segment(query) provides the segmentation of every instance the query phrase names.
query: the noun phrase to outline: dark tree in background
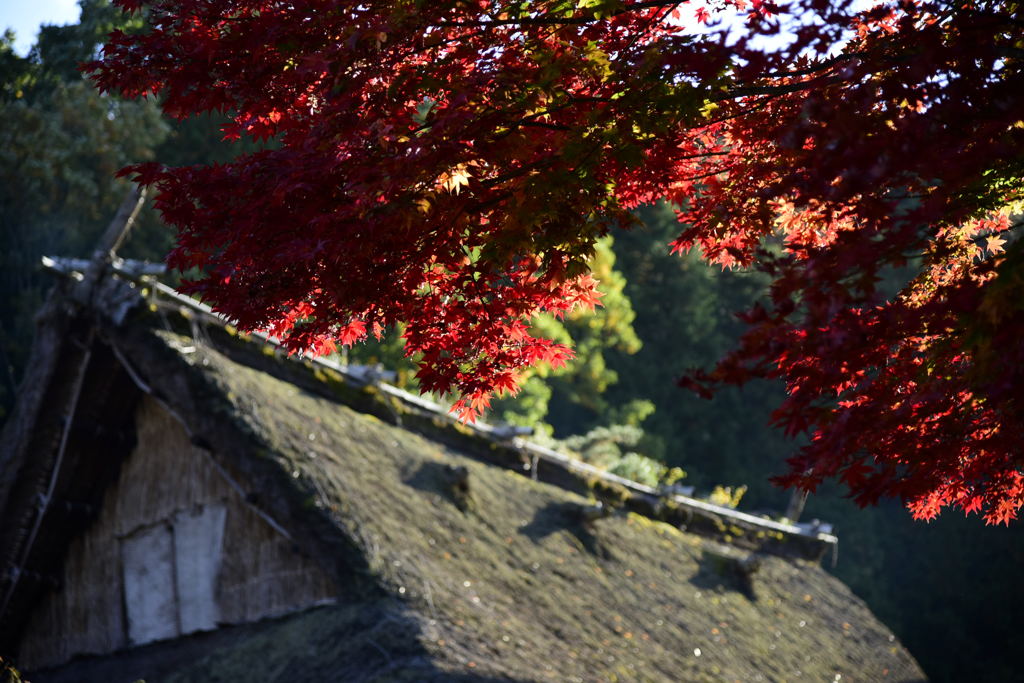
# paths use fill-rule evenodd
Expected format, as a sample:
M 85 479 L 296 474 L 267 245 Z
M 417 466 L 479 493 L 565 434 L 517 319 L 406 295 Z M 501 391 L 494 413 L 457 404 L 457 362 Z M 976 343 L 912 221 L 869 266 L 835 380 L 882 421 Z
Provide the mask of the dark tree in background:
M 7 414 L 14 400 L 16 384 L 27 356 L 33 334 L 32 319 L 52 281 L 40 271 L 39 261 L 42 254 L 80 255 L 88 253 L 130 186 L 113 176 L 122 165 L 155 158 L 154 150 L 166 137 L 169 129 L 156 103 L 127 101 L 97 93 L 75 68 L 94 55 L 105 34 L 124 23 L 123 15 L 103 1 L 83 3 L 81 24 L 64 27 L 44 27 L 30 55 L 24 59 L 13 52 L 13 35 L 7 34 L 0 43 L 0 113 L 5 123 L 0 129 L 0 166 L 3 176 L 0 186 L 0 359 L 0 414 Z M 161 247 L 169 246 L 170 240 L 163 238 Z

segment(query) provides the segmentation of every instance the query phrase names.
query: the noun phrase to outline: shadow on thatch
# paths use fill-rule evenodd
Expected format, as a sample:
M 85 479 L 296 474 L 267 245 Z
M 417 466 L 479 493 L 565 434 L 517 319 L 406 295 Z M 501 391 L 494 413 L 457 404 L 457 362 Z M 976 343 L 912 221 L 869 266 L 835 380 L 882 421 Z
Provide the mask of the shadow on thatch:
M 97 681 L 135 680 L 145 674 L 146 680 L 184 683 L 188 681 L 340 681 L 356 683 L 374 683 L 388 681 L 456 681 L 464 683 L 506 683 L 515 679 L 448 671 L 438 667 L 435 654 L 424 646 L 423 620 L 400 603 L 388 599 L 372 604 L 326 606 L 306 612 L 244 626 L 230 627 L 169 642 L 156 643 L 102 658 L 82 658 L 65 667 L 35 673 L 32 679 L 38 683 L 75 683 Z
M 465 513 L 473 510 L 473 501 L 468 469 L 463 466 L 455 466 L 438 462 L 425 462 L 420 465 L 412 475 L 403 479 L 403 483 L 422 492 L 442 497 L 452 503 L 456 508 Z
M 755 554 L 737 552 L 733 549 L 725 547 L 704 547 L 699 563 L 699 571 L 691 577 L 690 583 L 699 588 L 706 590 L 726 590 L 738 592 L 752 602 L 757 600 L 755 588 L 755 578 L 760 565 L 760 558 Z
M 588 553 L 603 560 L 614 559 L 611 553 L 596 535 L 596 523 L 586 521 L 584 514 L 586 508 L 575 502 L 552 502 L 537 510 L 532 520 L 519 530 L 537 544 L 547 536 L 564 530 L 571 533 Z

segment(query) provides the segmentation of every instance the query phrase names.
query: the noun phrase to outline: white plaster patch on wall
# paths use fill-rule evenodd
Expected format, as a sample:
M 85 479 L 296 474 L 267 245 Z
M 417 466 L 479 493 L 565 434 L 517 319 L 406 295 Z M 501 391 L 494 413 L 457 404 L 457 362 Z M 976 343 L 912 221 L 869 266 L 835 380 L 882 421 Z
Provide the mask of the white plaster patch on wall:
M 175 515 L 174 526 L 176 581 L 179 620 L 182 634 L 205 630 L 212 630 L 217 627 L 218 613 L 215 592 L 220 563 L 227 507 L 223 505 L 207 505 L 197 510 L 180 512 Z
M 215 595 L 222 550 L 227 509 L 223 504 L 213 504 L 175 513 L 167 522 L 140 530 L 122 540 L 122 564 L 124 575 L 124 599 L 129 643 L 136 645 L 204 630 L 216 629 L 219 615 Z
M 178 635 L 177 611 L 174 589 L 173 562 L 173 540 L 171 528 L 163 524 L 141 530 L 122 541 L 122 560 L 124 576 L 124 594 L 129 644 L 139 644 L 172 637 Z

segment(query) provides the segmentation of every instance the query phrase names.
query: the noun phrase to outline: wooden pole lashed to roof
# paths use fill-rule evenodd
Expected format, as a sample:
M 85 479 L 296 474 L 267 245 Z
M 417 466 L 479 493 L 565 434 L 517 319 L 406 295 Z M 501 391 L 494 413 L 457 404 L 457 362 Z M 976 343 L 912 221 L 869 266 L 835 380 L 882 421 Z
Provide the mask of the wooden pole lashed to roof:
M 76 416 L 78 404 L 92 352 L 91 346 L 93 333 L 91 330 L 87 347 L 75 378 L 70 403 L 67 408 L 59 445 L 45 489 L 37 493 L 37 510 L 33 524 L 27 538 L 22 544 L 20 555 L 9 576 L 9 582 L 0 604 L 0 617 L 6 612 L 10 598 L 15 591 L 45 514 L 53 497 L 72 426 Z
M 73 292 L 73 297 L 80 303 L 88 303 L 96 284 L 116 256 L 116 251 L 124 242 L 133 226 L 146 198 L 146 188 L 133 187 L 126 195 L 115 215 L 99 240 L 83 279 Z
M 87 308 L 92 305 L 95 291 L 133 225 L 144 203 L 146 191 L 134 188 L 129 191 L 98 243 L 83 278 L 69 290 L 58 287 L 52 291 L 36 318 L 36 333 L 29 362 L 18 392 L 18 401 L 0 436 L 0 512 L 5 524 L 16 523 L 10 517 L 12 500 L 34 500 L 29 510 L 22 509 L 15 528 L 0 530 L 0 574 L 8 580 L 0 582 L 0 625 L 4 617 L 30 554 L 39 526 L 54 492 L 68 435 L 71 429 L 83 379 L 90 362 L 91 336 L 84 349 L 68 354 L 67 337 L 75 307 L 67 305 L 70 301 Z M 57 448 L 41 449 L 36 427 L 44 404 L 55 396 L 49 390 L 62 360 L 65 371 L 71 371 L 75 379 L 70 391 L 62 392 L 61 405 L 46 404 L 47 411 L 65 416 Z M 35 483 L 35 490 L 14 492 L 12 487 L 28 458 L 34 459 L 41 477 Z M 67 365 L 68 357 L 78 355 L 73 371 Z
M 94 253 L 94 258 L 101 255 L 105 258 L 113 258 L 117 251 L 124 242 L 130 232 L 145 201 L 147 190 L 143 187 L 133 187 L 126 195 L 121 205 L 102 236 Z

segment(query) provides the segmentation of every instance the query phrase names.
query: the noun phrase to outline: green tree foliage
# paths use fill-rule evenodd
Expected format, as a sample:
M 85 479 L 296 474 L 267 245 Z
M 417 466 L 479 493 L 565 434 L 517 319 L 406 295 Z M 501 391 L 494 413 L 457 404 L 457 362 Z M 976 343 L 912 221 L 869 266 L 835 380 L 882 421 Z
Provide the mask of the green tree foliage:
M 534 319 L 531 332 L 570 346 L 576 354 L 575 361 L 557 369 L 542 365 L 529 369 L 516 396 L 508 395 L 493 401 L 488 420 L 535 428 L 539 434 L 555 434 L 562 436 L 581 434 L 608 423 L 638 426 L 654 407 L 649 402 L 641 400 L 614 404 L 607 401 L 607 389 L 619 381 L 619 373 L 610 367 L 607 360 L 610 353 L 628 356 L 639 351 L 641 343 L 633 328 L 635 313 L 625 290 L 627 281 L 617 269 L 612 237 L 605 237 L 597 242 L 591 264 L 595 278 L 599 280 L 602 306 L 591 312 L 575 311 L 561 318 L 546 313 Z M 397 383 L 404 388 L 417 388 L 414 359 L 406 357 L 400 327 L 379 340 L 371 339 L 341 353 L 348 362 L 370 365 L 379 364 L 398 373 Z
M 177 121 L 165 118 L 155 100 L 127 100 L 98 93 L 79 71 L 79 64 L 94 58 L 112 30 L 137 31 L 145 25 L 143 17 L 125 15 L 106 0 L 82 0 L 79 24 L 42 27 L 36 44 L 25 58 L 13 51 L 14 34 L 9 32 L 0 41 L 0 111 L 6 124 L 0 131 L 0 164 L 4 170 L 0 191 L 0 341 L 0 420 L 10 407 L 32 341 L 32 318 L 53 281 L 38 268 L 40 255 L 87 256 L 130 185 L 114 176 L 126 164 L 155 160 L 176 165 L 223 162 L 239 153 L 263 147 L 246 140 L 229 146 L 222 139 L 223 116 L 203 115 Z M 152 209 L 145 209 L 122 255 L 161 261 L 173 243 L 173 234 Z
M 624 292 L 637 311 L 634 327 L 643 347 L 635 354 L 612 352 L 608 358 L 608 367 L 618 375 L 619 383 L 609 387 L 605 400 L 616 406 L 644 400 L 656 407 L 644 423 L 647 434 L 640 447 L 645 453 L 687 470 L 691 475 L 687 482 L 707 491 L 717 484 L 751 486 L 744 503 L 767 509 L 782 509 L 786 494 L 769 484 L 767 477 L 784 472 L 785 461 L 794 444 L 768 425 L 771 408 L 783 394 L 782 386 L 762 381 L 718 392 L 711 401 L 679 389 L 676 381 L 690 368 L 707 366 L 733 346 L 743 327 L 732 312 L 742 310 L 764 295 L 768 281 L 762 273 L 709 266 L 693 253 L 683 256 L 669 254 L 663 245 L 679 230 L 675 214 L 667 204 L 640 209 L 641 226 L 617 236 L 614 247 L 618 266 L 627 282 Z
M 681 468 L 676 467 L 670 468 L 658 461 L 639 453 L 634 450 L 645 438 L 645 432 L 635 425 L 616 425 L 596 427 L 585 434 L 568 437 L 562 441 L 562 445 L 572 450 L 588 463 L 607 469 L 611 473 L 651 487 L 675 484 L 687 476 Z
M 643 431 L 636 426 L 614 425 L 598 427 L 589 431 L 585 434 L 572 436 L 564 440 L 565 445 L 576 452 L 588 463 L 603 467 L 611 467 L 627 453 L 638 445 L 643 436 Z
M 32 318 L 52 281 L 39 270 L 39 257 L 45 253 L 86 255 L 130 186 L 113 175 L 127 163 L 155 158 L 154 149 L 169 132 L 156 104 L 148 101 L 127 101 L 99 94 L 74 68 L 75 63 L 92 56 L 118 14 L 101 0 L 83 0 L 81 24 L 64 27 L 43 27 L 39 41 L 26 58 L 13 52 L 13 33 L 0 40 L 0 114 L 5 124 L 0 130 L 0 165 L 5 179 L 0 185 L 0 215 L 4 226 L 0 234 L 0 370 L 0 411 L 5 414 L 13 400 L 15 388 L 32 340 Z M 150 235 L 159 232 L 152 218 L 148 223 Z
M 140 15 L 130 16 L 113 7 L 108 0 L 79 0 L 80 14 L 79 23 L 60 26 L 48 25 L 41 27 L 37 41 L 31 50 L 27 61 L 37 68 L 32 69 L 31 75 L 36 91 L 44 92 L 47 84 L 53 86 L 59 83 L 81 80 L 79 65 L 99 55 L 101 46 L 109 34 L 116 29 L 131 33 L 144 29 L 144 20 Z
M 530 426 L 548 422 L 559 436 L 583 433 L 607 423 L 639 424 L 650 411 L 649 404 L 614 404 L 607 401 L 607 390 L 619 381 L 619 374 L 608 365 L 608 354 L 632 355 L 640 350 L 641 343 L 632 326 L 636 315 L 625 291 L 626 280 L 616 268 L 612 237 L 604 237 L 596 243 L 594 255 L 590 262 L 592 271 L 599 284 L 602 306 L 592 312 L 576 310 L 561 318 L 545 313 L 534 320 L 535 333 L 572 347 L 576 355 L 574 362 L 554 370 L 543 366 L 533 371 L 517 396 L 494 401 L 494 414 L 505 422 Z

